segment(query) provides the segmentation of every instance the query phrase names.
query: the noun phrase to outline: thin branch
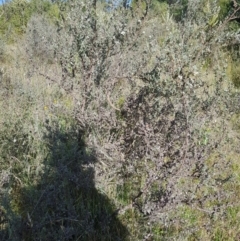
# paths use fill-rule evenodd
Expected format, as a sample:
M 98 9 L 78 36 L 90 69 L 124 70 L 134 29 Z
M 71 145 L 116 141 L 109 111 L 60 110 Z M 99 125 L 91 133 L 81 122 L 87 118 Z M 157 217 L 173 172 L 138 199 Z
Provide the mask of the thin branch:
M 120 109 L 114 106 L 111 101 L 109 96 L 109 92 L 107 95 L 107 100 L 110 106 L 114 109 L 118 111 L 120 111 Z

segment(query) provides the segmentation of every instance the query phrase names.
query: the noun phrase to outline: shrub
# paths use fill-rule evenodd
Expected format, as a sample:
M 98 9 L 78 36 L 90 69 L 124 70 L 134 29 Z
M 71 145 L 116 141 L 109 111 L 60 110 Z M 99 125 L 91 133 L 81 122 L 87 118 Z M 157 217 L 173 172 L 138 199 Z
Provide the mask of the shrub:
M 29 93 L 25 91 L 19 91 L 13 106 L 23 105 L 17 118 L 12 118 L 9 129 L 9 134 L 5 134 L 7 127 L 3 128 L 1 143 L 2 148 L 8 135 L 13 136 L 17 131 L 19 138 L 27 133 L 29 148 L 18 147 L 8 140 L 6 150 L 3 154 L 4 171 L 1 175 L 5 181 L 2 188 L 2 195 L 8 202 L 2 204 L 11 232 L 4 230 L 4 237 L 13 234 L 19 239 L 50 240 L 66 239 L 97 240 L 139 240 L 196 239 L 209 240 L 213 238 L 225 238 L 226 231 L 231 225 L 230 217 L 239 204 L 238 147 L 237 139 L 230 126 L 232 113 L 237 119 L 238 105 L 238 94 L 226 77 L 228 64 L 225 60 L 227 55 L 221 47 L 226 43 L 227 21 L 222 24 L 215 19 L 219 10 L 217 1 L 209 2 L 208 6 L 203 5 L 203 1 L 189 1 L 185 18 L 176 23 L 168 9 L 160 18 L 151 8 L 148 1 L 135 1 L 133 12 L 120 9 L 108 13 L 95 1 L 81 1 L 73 0 L 59 5 L 63 11 L 56 27 L 48 24 L 46 18 L 37 16 L 32 18 L 27 35 L 29 46 L 27 50 L 33 65 L 39 68 L 47 67 L 54 73 L 56 82 L 47 81 L 52 78 L 46 73 L 36 78 L 36 90 L 43 89 L 39 92 Z M 49 40 L 42 43 L 39 39 L 48 27 L 49 39 L 53 38 L 53 45 Z M 232 237 L 237 237 L 239 226 L 235 221 Z M 12 152 L 15 156 L 13 164 L 6 161 Z M 23 75 L 29 85 L 34 78 Z M 54 58 L 54 68 L 45 62 Z M 18 177 L 9 182 L 5 176 Z M 10 187 L 12 191 L 8 194 L 4 186 Z M 10 112 L 9 117 L 14 117 L 14 111 Z M 20 89 L 12 83 L 12 88 Z M 6 169 L 14 164 L 14 169 Z M 61 75 L 56 72 L 60 67 Z
M 33 15 L 29 21 L 27 26 L 26 35 L 26 50 L 30 59 L 36 58 L 40 60 L 41 61 L 48 62 L 50 63 L 54 61 L 55 54 L 57 41 L 56 28 L 47 18 L 41 15 Z
M 216 43 L 223 38 L 225 33 L 218 31 L 219 25 L 210 22 L 219 11 L 215 1 L 207 11 L 202 10 L 202 2 L 189 2 L 187 16 L 181 25 L 177 25 L 170 16 L 158 27 L 148 14 L 148 8 L 142 13 L 141 3 L 132 17 L 128 12 L 119 10 L 109 14 L 99 11 L 95 2 L 77 2 L 73 1 L 60 32 L 61 38 L 57 56 L 65 74 L 61 86 L 77 99 L 79 104 L 75 110 L 75 117 L 81 126 L 87 129 L 86 138 L 88 146 L 93 146 L 97 155 L 113 174 L 109 179 L 114 179 L 125 191 L 119 196 L 124 197 L 124 203 L 129 203 L 150 222 L 157 223 L 159 220 L 170 228 L 176 220 L 182 220 L 170 210 L 177 210 L 183 205 L 196 205 L 200 211 L 205 212 L 209 221 L 212 215 L 222 215 L 215 211 L 218 204 L 225 208 L 224 201 L 227 197 L 218 186 L 216 179 L 227 180 L 231 175 L 231 168 L 222 158 L 213 170 L 206 162 L 213 153 L 227 154 L 220 151 L 227 138 L 227 134 L 224 130 L 222 120 L 226 120 L 231 111 L 228 107 L 230 99 L 231 85 L 226 84 L 224 71 L 227 67 L 224 61 L 219 61 L 219 57 L 223 52 L 217 54 L 216 50 L 221 47 Z M 116 107 L 114 103 L 118 102 L 119 87 L 115 89 L 120 78 L 130 80 L 130 90 L 122 107 Z M 213 72 L 213 79 L 207 79 L 201 74 L 206 58 L 211 58 L 214 64 L 207 70 Z M 186 236 L 198 231 L 193 228 L 181 234 Z M 159 38 L 163 38 L 160 49 L 157 43 Z M 205 32 L 201 30 L 208 24 Z M 138 239 L 142 238 L 141 234 L 137 234 Z M 226 171 L 223 176 L 222 169 Z M 71 87 L 66 89 L 66 85 Z

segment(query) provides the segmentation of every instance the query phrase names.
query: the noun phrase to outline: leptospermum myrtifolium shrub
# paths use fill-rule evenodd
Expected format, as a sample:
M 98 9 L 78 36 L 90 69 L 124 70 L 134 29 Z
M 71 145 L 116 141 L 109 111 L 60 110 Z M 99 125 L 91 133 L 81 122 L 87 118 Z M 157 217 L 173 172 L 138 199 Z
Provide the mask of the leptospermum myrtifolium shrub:
M 30 139 L 29 146 L 37 140 L 43 151 L 37 154 L 33 152 L 32 157 L 42 157 L 41 170 L 32 176 L 33 164 L 27 173 L 27 166 L 16 164 L 31 155 L 25 155 L 23 147 L 19 148 L 21 155 L 16 152 L 16 145 L 11 144 L 14 162 L 18 169 L 5 169 L 1 174 L 4 180 L 1 194 L 11 205 L 3 203 L 4 225 L 1 235 L 7 240 L 49 240 L 174 240 L 194 240 L 199 237 L 203 240 L 224 240 L 227 234 L 220 230 L 230 229 L 233 240 L 238 236 L 237 212 L 239 204 L 237 200 L 239 186 L 236 172 L 238 165 L 234 163 L 236 147 L 235 136 L 231 129 L 231 116 L 238 113 L 238 93 L 226 74 L 229 67 L 226 58 L 228 54 L 223 47 L 226 46 L 227 27 L 233 15 L 221 22 L 215 19 L 220 10 L 217 1 L 189 1 L 184 13 L 184 18 L 177 22 L 167 9 L 159 17 L 149 1 L 135 1 L 132 9 L 117 8 L 112 11 L 106 11 L 106 5 L 96 1 L 79 1 L 59 2 L 60 18 L 56 25 L 48 25 L 45 17 L 33 16 L 28 25 L 26 39 L 26 55 L 30 57 L 30 80 L 35 76 L 41 76 L 46 83 L 46 89 L 42 98 L 45 105 L 38 105 L 45 113 L 41 119 L 31 118 L 31 111 L 25 116 L 26 120 L 38 123 L 38 133 L 33 131 L 26 134 Z M 19 170 L 28 174 L 17 176 Z M 11 154 L 6 154 L 2 160 L 9 158 Z M 25 148 L 27 153 L 33 148 Z M 12 131 L 18 123 L 12 125 Z M 236 198 L 231 198 L 233 192 Z

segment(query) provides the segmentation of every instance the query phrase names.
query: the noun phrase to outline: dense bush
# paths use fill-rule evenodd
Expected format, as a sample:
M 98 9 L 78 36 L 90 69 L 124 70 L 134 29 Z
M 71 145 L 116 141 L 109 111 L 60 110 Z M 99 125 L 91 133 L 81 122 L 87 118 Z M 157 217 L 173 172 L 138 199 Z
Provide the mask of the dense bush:
M 170 210 L 176 210 L 184 204 L 194 206 L 200 203 L 199 210 L 205 212 L 210 220 L 213 214 L 217 216 L 222 215 L 215 210 L 217 206 L 211 204 L 217 195 L 216 203 L 224 208 L 224 201 L 226 197 L 218 187 L 218 180 L 227 180 L 231 175 L 231 170 L 228 163 L 221 159 L 214 170 L 214 176 L 207 160 L 214 153 L 225 156 L 220 150 L 227 136 L 223 120 L 227 120 L 231 112 L 229 108 L 230 98 L 231 84 L 226 84 L 224 71 L 227 67 L 224 61 L 220 62 L 215 50 L 221 46 L 216 44 L 216 40 L 224 42 L 224 30 L 221 34 L 214 29 L 200 30 L 206 23 L 212 28 L 217 25 L 209 22 L 217 12 L 217 5 L 213 3 L 208 10 L 200 11 L 198 16 L 198 8 L 202 8 L 201 2 L 190 2 L 187 16 L 191 19 L 196 19 L 197 23 L 193 24 L 186 18 L 182 26 L 177 26 L 170 17 L 160 26 L 156 26 L 152 19 L 148 19 L 148 14 L 141 20 L 141 13 L 136 9 L 134 17 L 125 12 L 118 11 L 106 16 L 103 12 L 98 12 L 95 5 L 91 6 L 89 2 L 73 3 L 65 24 L 65 28 L 61 29 L 61 36 L 69 40 L 70 35 L 72 42 L 63 41 L 64 45 L 65 56 L 58 55 L 66 76 L 62 84 L 63 88 L 68 82 L 69 90 L 81 106 L 76 107 L 76 117 L 80 124 L 88 130 L 88 146 L 94 146 L 97 155 L 107 163 L 109 169 L 114 171 L 110 179 L 114 179 L 122 188 L 125 202 L 132 203 L 133 207 L 154 223 L 160 221 L 170 227 L 178 218 Z M 210 82 L 199 76 L 207 58 L 218 63 L 212 65 L 213 78 Z M 128 80 L 130 90 L 127 95 L 123 95 L 124 103 L 118 106 L 119 88 L 124 88 L 119 81 Z M 193 234 L 199 231 L 194 228 L 191 230 L 183 231 L 183 235 Z M 148 22 L 152 24 L 152 28 L 147 28 Z M 83 14 L 79 15 L 80 10 L 85 8 Z M 225 174 L 220 173 L 222 168 L 226 170 Z M 214 187 L 214 191 L 209 191 Z
M 58 3 L 63 12 L 55 25 L 47 20 L 46 16 L 34 15 L 28 23 L 25 38 L 26 47 L 20 61 L 16 56 L 11 67 L 17 71 L 15 76 L 9 71 L 11 89 L 3 93 L 9 97 L 1 99 L 1 111 L 5 115 L 0 120 L 1 174 L 0 193 L 2 200 L 0 210 L 4 216 L 3 225 L 0 229 L 0 237 L 5 240 L 200 240 L 237 240 L 239 235 L 239 176 L 237 119 L 239 114 L 239 94 L 230 80 L 229 73 L 237 75 L 226 60 L 229 56 L 229 39 L 237 34 L 228 30 L 229 18 L 222 22 L 218 21 L 219 1 L 189 1 L 181 21 L 177 21 L 165 4 L 157 5 L 163 8 L 160 17 L 148 1 L 136 1 L 133 6 L 134 12 L 123 9 L 107 12 L 101 2 L 72 0 Z

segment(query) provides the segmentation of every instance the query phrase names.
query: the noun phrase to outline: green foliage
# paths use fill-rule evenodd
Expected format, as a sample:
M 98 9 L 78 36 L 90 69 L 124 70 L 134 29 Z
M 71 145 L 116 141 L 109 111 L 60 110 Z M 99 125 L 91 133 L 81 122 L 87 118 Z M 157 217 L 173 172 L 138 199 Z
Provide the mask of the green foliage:
M 3 35 L 7 33 L 8 35 L 16 33 L 17 34 L 22 34 L 24 31 L 24 27 L 25 27 L 32 12 L 32 10 L 29 5 L 30 4 L 26 1 L 12 1 L 9 3 L 5 4 L 1 6 L 1 11 L 2 9 L 3 13 L 1 16 L 0 23 L 0 31 L 1 35 Z
M 0 40 L 0 60 L 1 62 L 4 61 L 5 57 L 5 53 L 6 49 L 5 47 L 5 43 L 2 39 L 1 37 Z
M 152 7 L 155 13 L 158 14 L 164 14 L 169 10 L 169 6 L 166 1 L 161 1 L 156 0 L 152 1 Z
M 174 3 L 171 8 L 170 8 L 174 18 L 176 21 L 180 21 L 183 20 L 186 15 L 188 7 L 188 0 L 180 0 L 182 1 L 178 1 L 175 5 Z
M 2 13 L 0 17 L 0 35 L 3 36 L 10 41 L 14 40 L 14 36 L 22 35 L 25 31 L 28 22 L 31 17 L 34 13 L 43 14 L 47 15 L 51 20 L 56 21 L 59 16 L 59 10 L 57 4 L 51 4 L 50 1 L 45 0 L 37 1 L 38 0 L 24 1 L 14 0 L 0 6 L 0 8 Z
M 230 72 L 230 79 L 231 79 L 233 83 L 236 88 L 240 88 L 240 63 L 237 61 L 235 61 L 231 63 Z
M 231 0 L 219 0 L 219 5 L 220 9 L 219 16 L 220 20 L 222 20 L 226 17 L 227 17 L 231 9 Z
M 183 20 L 183 19 L 186 15 L 188 7 L 188 0 L 175 1 L 163 0 L 154 0 L 152 4 L 153 4 L 153 8 L 154 8 L 156 12 L 161 13 L 166 13 L 167 10 L 170 10 L 170 12 L 174 19 L 178 22 Z

